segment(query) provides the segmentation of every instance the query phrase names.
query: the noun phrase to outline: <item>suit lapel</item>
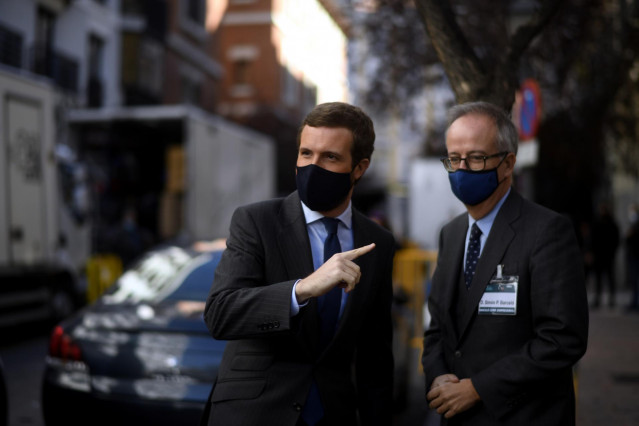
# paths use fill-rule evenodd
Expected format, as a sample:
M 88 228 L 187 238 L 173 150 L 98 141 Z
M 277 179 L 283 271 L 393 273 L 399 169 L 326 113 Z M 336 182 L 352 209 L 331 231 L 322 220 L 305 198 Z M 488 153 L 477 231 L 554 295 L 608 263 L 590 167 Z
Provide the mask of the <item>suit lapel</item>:
M 443 287 L 445 291 L 443 306 L 448 307 L 447 314 L 449 319 L 445 325 L 451 334 L 457 336 L 457 330 L 455 326 L 455 303 L 458 284 L 463 268 L 463 260 L 465 244 L 465 240 L 468 227 L 468 214 L 463 214 L 456 219 L 450 237 L 451 243 L 447 245 L 447 254 L 443 254 L 445 259 L 451 259 L 451 264 L 442 266 L 442 271 L 453 271 L 453 273 L 444 273 L 445 284 Z
M 513 190 L 502 206 L 495 219 L 481 255 L 472 281 L 467 305 L 464 312 L 460 329 L 462 331 L 460 338 L 462 337 L 471 320 L 476 313 L 479 302 L 484 292 L 486 287 L 496 272 L 497 266 L 503 258 L 506 251 L 515 236 L 515 233 L 511 226 L 512 221 L 518 217 L 520 209 L 521 197 Z
M 282 208 L 279 215 L 279 224 L 280 228 L 277 235 L 277 243 L 281 252 L 289 279 L 304 278 L 314 271 L 310 242 L 303 212 L 298 194 L 294 192 L 283 201 Z M 300 338 L 306 341 L 312 352 L 316 350 L 318 343 L 314 337 L 319 336 L 319 327 L 316 298 L 312 298 L 308 305 L 300 315 L 301 322 L 300 327 L 302 331 Z
M 287 275 L 292 278 L 298 277 L 303 278 L 312 273 L 314 269 L 307 228 L 300 202 L 297 192 L 294 192 L 284 200 L 280 214 L 280 228 L 278 234 L 277 241 L 283 257 L 287 271 Z

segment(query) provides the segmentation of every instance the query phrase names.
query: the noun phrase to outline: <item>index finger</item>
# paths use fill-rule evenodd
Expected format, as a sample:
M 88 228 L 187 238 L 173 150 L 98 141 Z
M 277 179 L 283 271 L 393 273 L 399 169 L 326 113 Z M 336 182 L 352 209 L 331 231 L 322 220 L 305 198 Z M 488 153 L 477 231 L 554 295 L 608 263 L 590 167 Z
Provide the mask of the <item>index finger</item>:
M 342 253 L 347 260 L 353 260 L 371 251 L 375 248 L 375 243 L 371 243 L 371 244 L 364 246 L 345 252 Z

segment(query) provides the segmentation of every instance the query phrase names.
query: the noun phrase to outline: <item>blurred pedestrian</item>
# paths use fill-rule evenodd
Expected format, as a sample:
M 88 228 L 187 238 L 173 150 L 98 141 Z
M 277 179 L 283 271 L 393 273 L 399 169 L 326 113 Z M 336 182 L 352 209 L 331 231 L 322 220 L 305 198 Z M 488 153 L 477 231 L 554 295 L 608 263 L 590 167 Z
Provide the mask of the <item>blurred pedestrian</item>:
M 429 300 L 431 323 L 424 335 L 422 363 L 426 382 L 426 397 L 431 408 L 442 414 L 441 425 L 574 425 L 576 420 L 572 367 L 586 352 L 588 329 L 588 308 L 584 278 L 584 267 L 574 228 L 566 217 L 526 200 L 511 188 L 517 152 L 518 133 L 509 117 L 499 108 L 483 101 L 454 106 L 449 113 L 449 124 L 446 135 L 447 158 L 441 159 L 448 174 L 453 193 L 465 204 L 467 211 L 444 226 L 440 234 L 437 266 L 432 281 L 432 290 Z
M 579 222 L 579 231 L 577 235 L 580 247 L 581 247 L 584 262 L 585 280 L 586 286 L 588 286 L 589 280 L 594 273 L 594 268 L 593 264 L 594 258 L 593 254 L 591 230 L 589 221 L 584 219 Z
M 228 341 L 207 409 L 208 425 L 268 426 L 357 425 L 390 425 L 393 381 L 392 326 L 391 316 L 394 239 L 391 234 L 352 207 L 351 198 L 355 183 L 362 177 L 370 164 L 375 136 L 372 120 L 360 109 L 345 103 L 336 102 L 317 105 L 305 118 L 298 134 L 298 152 L 296 172 L 297 191 L 283 199 L 271 200 L 238 208 L 233 216 L 226 249 L 217 268 L 205 310 L 205 322 L 216 339 Z
M 126 207 L 119 227 L 114 235 L 114 251 L 120 258 L 124 268 L 129 267 L 132 263 L 144 250 L 144 245 L 140 229 L 138 225 L 136 212 L 134 208 Z
M 593 304 L 593 308 L 597 308 L 601 305 L 604 281 L 608 284 L 608 304 L 611 308 L 615 306 L 616 287 L 615 268 L 615 260 L 620 238 L 619 228 L 612 214 L 609 204 L 605 203 L 601 203 L 599 207 L 598 215 L 592 227 L 592 236 L 593 266 L 595 274 L 595 292 Z
M 632 311 L 639 311 L 639 205 L 633 203 L 629 209 L 629 227 L 625 235 L 624 241 L 626 253 L 626 277 L 628 285 L 632 292 L 632 298 L 628 309 Z

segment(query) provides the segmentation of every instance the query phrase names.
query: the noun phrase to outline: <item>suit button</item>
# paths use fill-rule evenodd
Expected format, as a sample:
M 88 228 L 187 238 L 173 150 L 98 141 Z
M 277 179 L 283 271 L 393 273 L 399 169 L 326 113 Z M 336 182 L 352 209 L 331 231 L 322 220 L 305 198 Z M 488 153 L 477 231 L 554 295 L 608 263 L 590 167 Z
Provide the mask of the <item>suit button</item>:
M 302 410 L 302 406 L 298 403 L 294 403 L 293 406 L 294 410 L 298 412 L 300 412 Z
M 456 352 L 455 350 L 454 357 L 457 358 L 461 358 L 462 354 L 461 351 L 457 350 Z

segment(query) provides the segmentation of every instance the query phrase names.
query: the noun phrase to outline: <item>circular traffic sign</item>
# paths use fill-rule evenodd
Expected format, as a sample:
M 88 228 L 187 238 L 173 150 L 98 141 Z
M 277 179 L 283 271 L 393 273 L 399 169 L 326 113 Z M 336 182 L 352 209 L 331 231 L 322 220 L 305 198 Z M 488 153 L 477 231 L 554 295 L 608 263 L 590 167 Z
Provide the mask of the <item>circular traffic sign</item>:
M 519 114 L 519 131 L 521 140 L 526 140 L 534 138 L 536 136 L 541 114 L 541 103 L 539 85 L 534 79 L 527 79 L 522 83 L 521 90 L 522 99 Z

